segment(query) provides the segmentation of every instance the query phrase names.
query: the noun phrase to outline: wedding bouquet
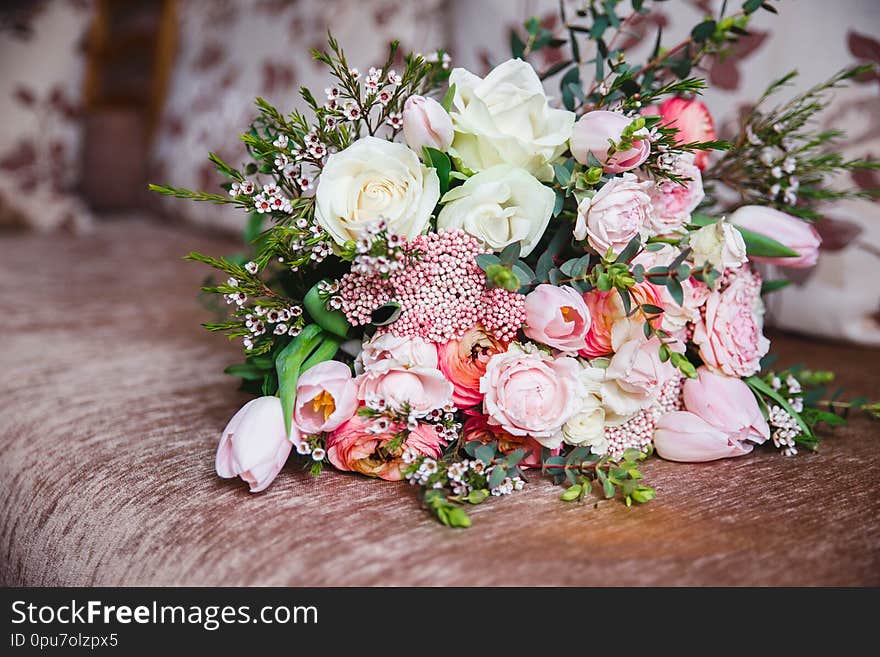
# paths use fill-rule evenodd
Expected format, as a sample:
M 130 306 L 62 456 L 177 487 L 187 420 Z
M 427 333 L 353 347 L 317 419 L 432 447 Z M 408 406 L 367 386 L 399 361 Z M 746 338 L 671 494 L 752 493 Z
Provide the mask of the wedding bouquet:
M 821 239 L 812 224 L 821 219 L 819 203 L 859 194 L 828 187 L 833 173 L 878 163 L 845 159 L 832 148 L 837 133 L 816 130 L 810 121 L 825 104 L 824 92 L 865 71 L 854 67 L 772 109 L 770 100 L 793 76 L 774 82 L 726 142 L 717 138 L 711 114 L 697 97 L 706 81 L 691 74 L 705 57 L 722 57 L 759 9 L 775 11 L 767 2 L 748 0 L 735 13 L 701 21 L 684 42 L 664 49 L 659 35 L 646 63 L 630 64 L 618 39 L 648 11 L 643 2 L 610 2 L 586 2 L 570 16 L 562 5 L 562 31 L 552 32 L 533 19 L 510 38 L 514 57 L 482 76 L 451 66 L 447 52 L 400 57 L 394 43 L 384 64 L 361 71 L 351 65 L 331 35 L 328 52 L 312 52 L 332 78 L 322 97 L 301 89 L 307 111 L 286 114 L 257 98 L 258 117 L 242 138 L 253 161 L 238 168 L 210 155 L 227 182 L 228 196 L 153 185 L 162 194 L 237 206 L 249 214 L 250 260 L 188 255 L 221 271 L 227 280 L 203 288 L 226 299 L 230 315 L 205 327 L 242 341 L 246 361 L 228 368 L 256 397 L 234 415 L 221 435 L 215 466 L 220 477 L 242 477 L 255 493 L 268 487 L 292 455 L 316 476 L 327 466 L 418 486 L 425 505 L 446 525 L 469 526 L 465 506 L 523 489 L 529 471 L 546 474 L 565 487 L 561 499 L 573 502 L 592 494 L 644 504 L 655 496 L 638 468 L 650 454 L 685 463 L 743 456 L 762 444 L 788 455 L 817 447 L 817 424 L 838 425 L 846 411 L 866 403 L 822 400 L 831 372 L 764 370 L 770 345 L 762 330 L 762 296 L 786 283 L 762 280 L 757 262 L 801 269 L 815 264 Z M 544 48 L 568 54 L 540 73 L 530 62 Z M 560 103 L 544 94 L 549 79 L 558 79 Z

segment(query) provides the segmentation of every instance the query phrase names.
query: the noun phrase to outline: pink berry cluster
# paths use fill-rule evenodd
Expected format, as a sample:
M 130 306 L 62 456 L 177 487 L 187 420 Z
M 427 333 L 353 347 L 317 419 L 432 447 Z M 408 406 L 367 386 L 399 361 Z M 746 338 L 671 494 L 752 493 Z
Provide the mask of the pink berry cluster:
M 659 419 L 670 412 L 683 409 L 683 402 L 681 396 L 684 378 L 681 374 L 676 374 L 662 386 L 660 393 L 656 402 L 645 408 L 625 422 L 617 426 L 605 426 L 605 437 L 609 442 L 608 453 L 615 458 L 619 458 L 627 448 L 635 448 L 641 450 L 651 444 L 655 427 Z
M 472 326 L 480 324 L 502 341 L 513 340 L 525 319 L 524 296 L 501 288 L 488 289 L 485 284 L 485 274 L 476 263 L 475 256 L 487 252 L 477 240 L 463 231 L 457 230 L 420 235 L 404 243 L 403 247 L 408 255 L 405 267 L 393 272 L 386 278 L 352 271 L 340 279 L 338 292 L 339 306 L 353 326 L 371 323 L 373 311 L 390 302 L 399 303 L 402 314 L 386 329 L 397 336 L 416 336 L 432 342 L 443 343 L 460 337 Z

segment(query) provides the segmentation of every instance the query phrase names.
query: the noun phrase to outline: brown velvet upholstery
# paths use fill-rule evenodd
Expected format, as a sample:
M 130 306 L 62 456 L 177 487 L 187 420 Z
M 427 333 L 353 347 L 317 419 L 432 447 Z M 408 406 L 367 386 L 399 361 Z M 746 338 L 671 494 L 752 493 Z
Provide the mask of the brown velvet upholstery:
M 647 506 L 630 509 L 605 501 L 596 508 L 558 502 L 559 491 L 536 476 L 524 492 L 474 509 L 471 530 L 445 530 L 418 507 L 412 488 L 329 472 L 315 481 L 291 463 L 266 493 L 251 496 L 241 482 L 219 480 L 213 472 L 215 443 L 225 422 L 245 399 L 221 369 L 237 357 L 237 346 L 198 327 L 208 314 L 195 303 L 195 289 L 207 270 L 179 259 L 191 246 L 217 255 L 234 251 L 236 245 L 149 223 L 124 222 L 101 225 L 93 237 L 0 236 L 0 309 L 3 331 L 0 403 L 0 583 L 8 585 L 121 585 L 578 584 L 880 584 L 879 424 L 861 418 L 835 433 L 818 454 L 786 459 L 767 449 L 751 457 L 700 465 L 680 465 L 654 460 L 644 468 L 659 497 Z M 880 352 L 773 335 L 782 362 L 807 361 L 814 367 L 836 368 L 851 392 L 880 395 Z

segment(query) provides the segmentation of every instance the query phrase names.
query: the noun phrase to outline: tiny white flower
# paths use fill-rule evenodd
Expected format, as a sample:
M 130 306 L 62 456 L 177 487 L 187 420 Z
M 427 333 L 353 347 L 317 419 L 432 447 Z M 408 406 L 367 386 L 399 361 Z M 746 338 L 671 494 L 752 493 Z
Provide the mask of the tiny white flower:
M 280 323 L 275 326 L 274 332 L 275 335 L 282 335 L 286 333 L 287 331 L 287 327 L 284 323 Z
M 326 454 L 325 450 L 319 447 L 314 449 L 311 453 L 311 456 L 314 461 L 321 461 L 325 458 Z
M 227 279 L 227 284 L 231 287 L 237 287 L 238 285 L 238 280 L 233 277 L 231 277 Z
M 311 450 L 309 446 L 306 442 L 301 442 L 297 444 L 296 449 L 297 453 L 301 455 L 305 455 L 310 454 Z
M 277 137 L 273 142 L 273 144 L 276 148 L 285 149 L 287 148 L 289 141 L 288 137 L 282 134 Z
M 252 274 L 256 274 L 258 270 L 258 266 L 255 262 L 251 261 L 245 265 L 246 272 L 247 271 Z

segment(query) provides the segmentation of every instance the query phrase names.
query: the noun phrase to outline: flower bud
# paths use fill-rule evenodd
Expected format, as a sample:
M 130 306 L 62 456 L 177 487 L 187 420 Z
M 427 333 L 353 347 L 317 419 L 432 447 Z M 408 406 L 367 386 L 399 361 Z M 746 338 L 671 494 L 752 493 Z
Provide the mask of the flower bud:
M 447 150 L 452 142 L 454 134 L 452 120 L 444 108 L 435 100 L 417 95 L 408 98 L 404 106 L 403 117 L 403 132 L 406 143 L 412 149 L 418 153 L 422 152 L 423 147 L 428 147 L 443 151 Z

